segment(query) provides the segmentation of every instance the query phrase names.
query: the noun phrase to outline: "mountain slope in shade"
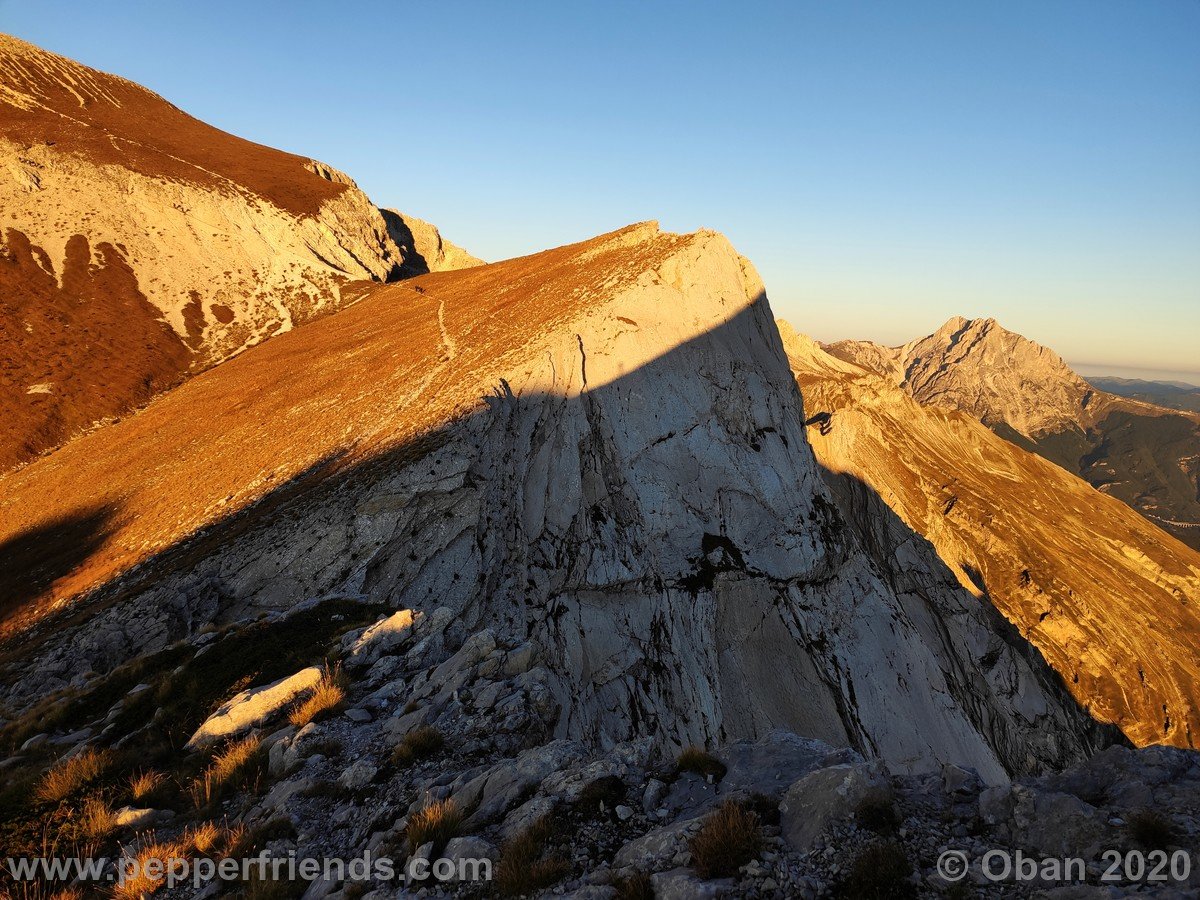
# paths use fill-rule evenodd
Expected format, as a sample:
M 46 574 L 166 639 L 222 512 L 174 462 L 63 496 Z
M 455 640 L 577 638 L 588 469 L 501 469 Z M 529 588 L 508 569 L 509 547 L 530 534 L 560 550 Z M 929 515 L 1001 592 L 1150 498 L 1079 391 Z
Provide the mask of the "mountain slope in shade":
M 356 279 L 383 280 L 410 271 L 476 263 L 473 257 L 431 256 L 424 269 L 416 247 L 399 248 L 387 221 L 350 179 L 320 163 L 245 141 L 196 120 L 140 86 L 0 34 L 0 339 L 6 349 L 0 371 L 0 415 L 7 425 L 0 440 L 0 471 L 58 444 L 99 419 L 120 414 L 193 372 L 343 304 L 342 285 Z
M 933 555 L 914 552 L 884 574 L 850 531 L 824 485 L 800 424 L 801 403 L 757 274 L 718 234 L 670 235 L 649 224 L 525 258 L 378 287 L 353 306 L 254 349 L 166 394 L 132 417 L 0 479 L 0 572 L 10 573 L 4 627 L 10 638 L 1 700 L 17 711 L 54 689 L 211 628 L 293 610 L 318 597 L 349 597 L 426 614 L 445 606 L 465 635 L 487 628 L 497 641 L 531 641 L 549 673 L 560 714 L 553 734 L 601 746 L 647 734 L 664 748 L 766 734 L 778 726 L 885 758 L 900 771 L 928 770 L 947 760 L 974 767 L 989 781 L 1078 759 L 1113 738 L 1080 710 L 1030 645 L 1013 636 L 994 608 L 945 578 L 922 594 L 898 593 L 891 583 L 926 578 Z
M 831 412 L 829 433 L 808 430 L 813 449 L 841 503 L 879 560 L 912 553 L 911 529 L 928 540 L 959 583 L 989 598 L 1046 657 L 1081 703 L 1102 720 L 1115 723 L 1137 744 L 1160 742 L 1193 748 L 1200 735 L 1200 554 L 1169 537 L 1114 499 L 1106 497 L 1078 478 L 999 437 L 962 412 L 920 405 L 888 379 L 827 353 L 783 324 L 784 343 L 809 413 Z
M 1200 549 L 1200 415 L 1169 409 L 1103 392 L 1082 379 L 1053 351 L 1004 328 L 992 319 L 967 320 L 956 316 L 931 335 L 891 349 L 866 341 L 841 341 L 827 346 L 828 353 L 886 376 L 927 407 L 967 411 L 1002 436 L 1084 478 L 1089 483 L 1134 508 L 1157 525 L 1195 549 Z

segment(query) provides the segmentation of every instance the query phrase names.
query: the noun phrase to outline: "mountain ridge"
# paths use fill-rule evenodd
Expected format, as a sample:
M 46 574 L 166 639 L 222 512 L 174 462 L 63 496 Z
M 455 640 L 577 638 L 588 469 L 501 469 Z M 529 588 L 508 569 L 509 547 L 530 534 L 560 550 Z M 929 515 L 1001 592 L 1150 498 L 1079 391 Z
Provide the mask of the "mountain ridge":
M 533 642 L 550 672 L 560 715 L 554 735 L 601 745 L 630 738 L 646 722 L 665 751 L 691 743 L 759 736 L 778 726 L 857 747 L 907 772 L 953 761 L 974 767 L 989 781 L 1067 763 L 1115 739 L 1082 712 L 1035 653 L 1000 636 L 995 611 L 952 584 L 933 587 L 928 597 L 898 596 L 847 530 L 816 469 L 800 423 L 801 402 L 758 276 L 724 239 L 710 232 L 664 235 L 651 223 L 525 258 L 383 286 L 336 315 L 311 323 L 189 381 L 136 415 L 0 479 L 0 521 L 12 523 L 0 546 L 55 526 L 63 514 L 109 505 L 98 546 L 8 613 L 9 672 L 25 673 L 4 698 L 20 709 L 51 690 L 194 633 L 202 622 L 222 627 L 330 597 L 354 597 L 428 615 L 443 605 L 467 628 Z M 307 369 L 281 384 L 274 373 L 299 356 Z M 55 611 L 50 643 L 36 618 Z M 916 578 L 922 561 L 898 564 Z M 24 573 L 39 560 L 2 567 Z M 229 395 L 245 399 L 220 413 Z

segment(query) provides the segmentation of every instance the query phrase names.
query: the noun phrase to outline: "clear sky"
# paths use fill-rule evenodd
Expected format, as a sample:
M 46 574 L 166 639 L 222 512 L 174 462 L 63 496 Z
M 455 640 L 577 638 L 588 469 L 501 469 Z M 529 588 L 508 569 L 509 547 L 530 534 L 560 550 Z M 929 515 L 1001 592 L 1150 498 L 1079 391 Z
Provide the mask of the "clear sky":
M 762 271 L 775 312 L 821 340 L 860 336 L 893 344 L 932 331 L 950 315 L 990 316 L 1080 362 L 1200 373 L 1200 4 L 1199 0 L 983 2 L 652 2 L 467 3 L 75 2 L 0 0 L 0 29 L 149 87 L 200 118 L 248 138 L 324 160 L 350 173 L 376 202 L 432 220 L 451 239 L 488 260 L 520 255 L 654 217 L 670 230 L 722 230 Z

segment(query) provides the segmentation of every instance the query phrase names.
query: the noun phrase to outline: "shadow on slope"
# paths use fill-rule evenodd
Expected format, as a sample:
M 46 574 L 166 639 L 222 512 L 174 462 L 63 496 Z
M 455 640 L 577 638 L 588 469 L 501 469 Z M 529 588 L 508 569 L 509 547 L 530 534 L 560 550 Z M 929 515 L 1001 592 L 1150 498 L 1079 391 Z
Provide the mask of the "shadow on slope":
M 20 532 L 0 543 L 0 623 L 40 596 L 53 582 L 77 569 L 108 539 L 115 510 L 111 504 L 81 509 L 68 516 L 56 518 Z
M 905 606 L 906 612 L 920 623 L 920 631 L 933 630 L 945 646 L 944 658 L 954 667 L 948 683 L 957 702 L 970 711 L 973 723 L 996 743 L 1008 746 L 1010 758 L 1021 756 L 1020 736 L 1013 731 L 1011 723 L 995 718 L 980 701 L 991 690 L 1001 690 L 1020 705 L 1018 695 L 1026 688 L 1001 669 L 1001 654 L 994 649 L 974 659 L 962 635 L 955 634 L 955 621 L 969 609 L 983 618 L 989 630 L 1028 665 L 1040 688 L 1051 696 L 1071 697 L 1071 690 L 1062 675 L 1049 665 L 1037 647 L 1022 635 L 1016 625 L 1007 619 L 992 600 L 982 572 L 967 564 L 963 569 L 980 596 L 965 590 L 932 543 L 905 523 L 872 486 L 851 473 L 833 471 L 821 464 L 821 474 L 855 536 L 874 563 L 879 574 Z M 1095 725 L 1088 736 L 1094 750 L 1113 743 L 1130 744 L 1117 726 L 1092 720 Z M 915 546 L 926 568 L 914 569 L 903 561 L 912 556 Z M 1089 710 L 1076 706 L 1091 719 Z
M 352 577 L 375 604 L 455 607 L 473 628 L 485 614 L 527 634 L 556 627 L 578 592 L 593 592 L 591 614 L 643 616 L 654 641 L 634 650 L 643 656 L 636 677 L 672 686 L 662 696 L 690 696 L 689 673 L 672 667 L 679 638 L 662 620 L 664 597 L 690 598 L 688 616 L 720 615 L 720 605 L 753 599 L 711 589 L 723 575 L 749 581 L 783 608 L 792 584 L 819 593 L 862 544 L 923 639 L 949 664 L 951 689 L 971 724 L 991 741 L 1006 768 L 1016 773 L 1067 762 L 1116 738 L 1078 707 L 1032 646 L 1016 637 L 994 608 L 953 584 L 955 607 L 947 610 L 933 587 L 949 574 L 895 569 L 888 548 L 925 539 L 902 524 L 868 486 L 833 485 L 848 507 L 841 513 L 817 493 L 817 466 L 804 440 L 800 399 L 784 397 L 771 412 L 795 418 L 757 422 L 745 398 L 796 390 L 762 294 L 734 316 L 635 367 L 604 380 L 603 360 L 589 359 L 579 334 L 578 371 L 565 381 L 567 392 L 515 394 L 506 381 L 469 415 L 417 432 L 378 452 L 356 453 L 348 428 L 378 428 L 379 407 L 332 406 L 328 421 L 306 423 L 324 444 L 290 448 L 281 422 L 259 423 L 280 442 L 255 449 L 263 474 L 295 459 L 313 459 L 301 471 L 238 511 L 198 528 L 78 596 L 80 602 L 6 642 L 6 681 L 26 675 L 40 654 L 69 643 L 109 610 L 119 609 L 127 644 L 83 641 L 77 666 L 103 671 L 194 634 L 208 621 L 229 622 L 257 611 L 286 609 L 309 598 L 358 592 Z M 984 606 L 994 630 L 1015 644 L 1074 725 L 1053 758 L 1036 757 L 989 704 L 988 674 L 958 641 L 950 619 L 972 604 Z M 50 574 L 84 566 L 116 535 L 106 532 L 111 510 L 67 522 L 50 522 L 9 543 L 3 567 L 13 584 L 45 585 Z M 828 673 L 814 671 L 811 681 L 781 693 L 794 708 L 767 711 L 775 725 L 822 721 L 823 734 L 869 750 L 852 714 L 839 707 L 840 722 L 823 722 L 842 686 Z M 522 498 L 533 455 L 547 445 L 573 460 L 572 479 L 548 486 L 543 502 L 572 513 L 562 533 L 530 530 Z M 225 379 L 226 397 L 237 397 L 251 420 L 262 414 L 239 378 L 272 360 L 271 353 L 250 353 L 195 380 Z M 203 428 L 199 438 L 219 448 L 225 428 L 208 423 L 175 394 L 164 397 L 174 429 Z M 151 434 L 141 447 L 119 442 L 113 465 L 136 471 L 152 463 L 163 436 Z M 391 529 L 385 540 L 366 541 L 355 525 L 374 503 Z M 686 507 L 691 534 L 663 533 L 656 518 L 674 503 Z M 275 350 L 320 345 L 321 328 L 305 327 L 274 341 Z M 647 511 L 626 483 L 635 476 L 662 489 L 659 508 Z M 171 474 L 178 491 L 225 492 L 183 468 Z M 680 497 L 699 482 L 721 446 L 719 488 Z M 415 484 L 418 463 L 446 481 L 462 480 L 454 489 Z M 652 709 L 630 710 L 631 728 L 657 729 Z M 825 636 L 812 634 L 790 646 L 814 659 Z M 744 361 L 766 352 L 780 372 L 747 370 Z M 156 508 L 122 510 L 123 515 L 160 515 L 173 504 L 169 491 Z M 306 391 L 301 373 L 296 386 L 268 376 L 272 391 Z M 469 458 L 443 460 L 437 452 L 453 440 Z M 27 590 L 4 611 L 9 618 L 38 596 Z M 372 378 L 374 372 L 356 359 L 343 377 Z M 92 436 L 91 451 L 100 450 L 121 425 Z M 154 628 L 130 628 L 140 615 L 153 622 Z M 762 611 L 753 606 L 730 611 L 736 617 Z M 636 429 L 658 429 L 653 440 Z

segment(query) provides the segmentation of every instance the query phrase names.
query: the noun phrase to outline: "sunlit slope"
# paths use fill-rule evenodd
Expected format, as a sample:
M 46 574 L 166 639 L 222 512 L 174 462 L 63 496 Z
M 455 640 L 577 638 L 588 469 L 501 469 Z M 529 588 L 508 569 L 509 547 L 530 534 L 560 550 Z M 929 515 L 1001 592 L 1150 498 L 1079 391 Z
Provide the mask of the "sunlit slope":
M 868 486 L 910 527 L 928 539 L 964 585 L 985 593 L 1054 666 L 1075 696 L 1098 718 L 1118 724 L 1137 744 L 1160 742 L 1193 747 L 1200 721 L 1200 554 L 1159 530 L 1128 507 L 1053 464 L 1002 439 L 964 413 L 922 406 L 889 380 L 829 354 L 784 324 L 785 344 L 809 413 L 832 412 L 832 428 L 824 435 L 811 428 L 808 435 L 819 460 L 830 472 L 844 474 Z
M 84 436 L 56 453 L 0 478 L 0 544 L 44 532 L 46 539 L 33 541 L 32 554 L 52 557 L 58 548 L 69 557 L 77 547 L 54 548 L 56 534 L 67 534 L 77 544 L 71 524 L 82 517 L 96 517 L 95 549 L 76 565 L 38 565 L 43 581 L 30 583 L 23 570 L 9 566 L 0 596 L 22 594 L 27 610 L 4 609 L 19 620 L 102 583 L 206 525 L 247 506 L 320 462 L 342 467 L 418 437 L 477 407 L 512 362 L 536 351 L 533 339 L 586 310 L 591 297 L 611 295 L 626 272 L 634 279 L 694 237 L 660 234 L 650 225 L 639 232 L 650 239 L 629 241 L 622 232 L 585 243 L 462 273 L 433 274 L 387 286 L 357 285 L 369 297 L 319 325 L 295 330 L 177 388 L 127 420 Z
M 247 141 L 196 120 L 146 88 L 0 34 L 0 381 L 0 472 L 66 441 L 99 421 L 119 416 L 187 377 L 270 337 L 346 304 L 342 286 L 357 279 L 379 280 L 479 262 L 442 240 L 434 227 L 392 212 L 383 215 L 348 177 L 319 162 Z

